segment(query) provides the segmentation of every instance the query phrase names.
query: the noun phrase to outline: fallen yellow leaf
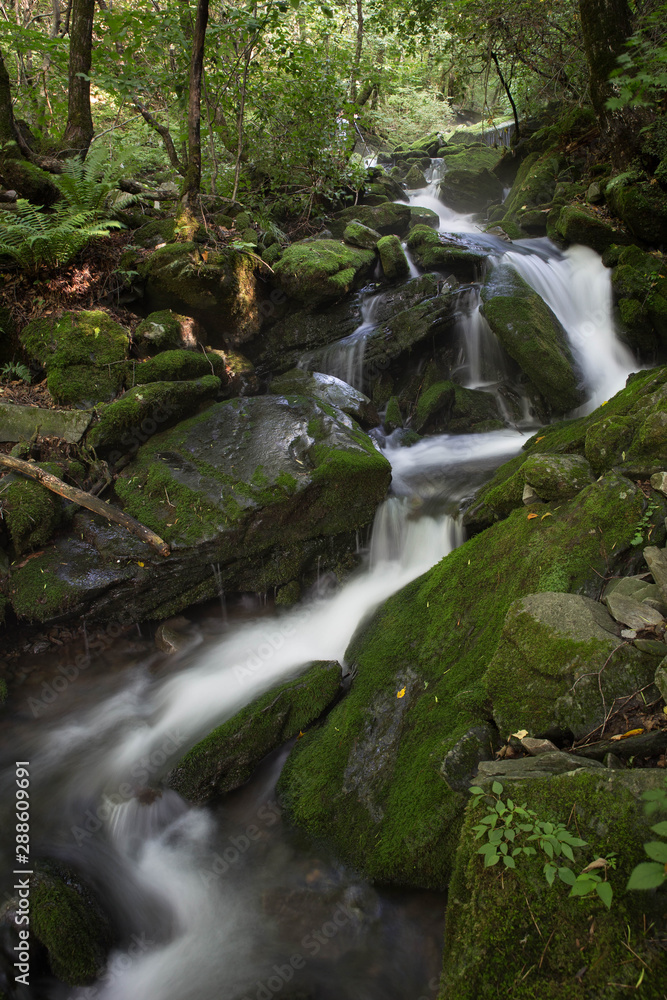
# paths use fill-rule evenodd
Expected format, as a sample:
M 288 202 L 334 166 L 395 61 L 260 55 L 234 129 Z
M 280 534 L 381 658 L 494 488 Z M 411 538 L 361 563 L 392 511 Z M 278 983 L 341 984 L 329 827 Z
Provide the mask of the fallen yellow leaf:
M 617 741 L 633 736 L 638 735 L 644 732 L 644 728 L 638 728 L 629 731 L 623 734 L 618 734 L 611 737 L 611 740 Z
M 138 566 L 143 568 L 145 564 L 143 562 L 139 561 L 137 563 Z
M 540 441 L 544 439 L 545 436 L 539 436 L 538 438 L 537 436 L 535 443 L 539 443 Z
M 539 514 L 535 513 L 530 513 L 526 516 L 528 520 L 537 518 Z
M 520 740 L 524 739 L 528 734 L 528 730 L 523 729 L 511 734 L 514 737 Z
M 404 686 L 404 688 L 397 692 L 397 698 L 403 698 L 405 694 L 406 689 Z
M 548 512 L 543 515 L 542 514 L 541 520 L 542 520 L 549 516 L 553 516 L 551 512 Z

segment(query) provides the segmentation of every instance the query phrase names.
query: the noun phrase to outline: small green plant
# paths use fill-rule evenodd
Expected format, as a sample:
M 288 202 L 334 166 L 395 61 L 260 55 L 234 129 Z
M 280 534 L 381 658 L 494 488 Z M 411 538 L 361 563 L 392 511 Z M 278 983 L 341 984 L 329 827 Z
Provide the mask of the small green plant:
M 647 509 L 640 520 L 635 534 L 631 540 L 631 544 L 636 547 L 644 544 L 644 535 L 651 525 L 652 515 L 659 509 L 657 504 L 652 503 L 648 505 Z
M 518 805 L 510 798 L 502 800 L 503 785 L 495 780 L 492 785 L 491 796 L 494 801 L 490 810 L 474 828 L 476 840 L 487 839 L 477 852 L 483 856 L 485 868 L 501 863 L 508 869 L 515 869 L 520 856 L 535 856 L 540 852 L 547 858 L 542 868 L 547 882 L 551 886 L 556 877 L 571 887 L 570 896 L 585 896 L 595 892 L 608 909 L 611 905 L 613 892 L 611 885 L 597 872 L 602 871 L 605 877 L 608 868 L 615 868 L 615 860 L 613 855 L 597 859 L 577 874 L 567 865 L 557 863 L 562 859 L 575 862 L 573 849 L 588 846 L 586 841 L 572 835 L 563 823 L 553 823 L 539 819 L 536 812 L 524 805 Z M 477 785 L 469 788 L 473 797 L 471 801 L 472 809 L 488 798 L 488 793 Z
M 18 379 L 28 383 L 31 383 L 31 374 L 28 368 L 20 362 L 7 362 L 0 370 L 0 380 L 7 381 Z
M 652 832 L 665 839 L 650 841 L 644 844 L 644 850 L 650 860 L 636 865 L 631 874 L 627 885 L 627 889 L 652 889 L 667 885 L 667 820 L 663 820 L 650 827 Z M 658 813 L 667 814 L 667 777 L 664 789 L 650 790 L 643 793 L 646 815 L 652 815 Z

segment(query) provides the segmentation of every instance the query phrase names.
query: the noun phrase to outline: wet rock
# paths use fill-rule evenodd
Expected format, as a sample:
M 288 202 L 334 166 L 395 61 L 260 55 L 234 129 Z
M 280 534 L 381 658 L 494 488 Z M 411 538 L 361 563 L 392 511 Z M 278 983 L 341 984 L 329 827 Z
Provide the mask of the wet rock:
M 372 176 L 370 184 L 366 188 L 369 193 L 384 197 L 388 202 L 405 201 L 407 200 L 404 189 L 395 179 L 380 168 L 372 168 Z
M 560 858 L 557 864 L 571 867 L 576 875 L 588 862 L 615 852 L 618 869 L 607 873 L 614 892 L 611 911 L 602 905 L 595 892 L 584 898 L 572 897 L 558 879 L 549 887 L 537 859 L 517 857 L 515 870 L 500 879 L 497 868 L 484 868 L 474 828 L 488 809 L 485 803 L 466 811 L 446 912 L 442 995 L 463 1000 L 492 1000 L 512 993 L 569 1000 L 581 990 L 582 994 L 619 1000 L 635 988 L 638 964 L 619 965 L 617 956 L 626 950 L 628 928 L 641 941 L 645 920 L 660 919 L 664 903 L 656 894 L 627 891 L 626 884 L 634 865 L 645 858 L 643 843 L 651 837 L 640 794 L 660 787 L 662 779 L 655 769 L 620 770 L 583 768 L 573 772 L 517 781 L 501 776 L 507 794 L 533 810 L 539 820 L 566 823 L 575 810 L 577 821 L 575 834 L 588 844 L 575 854 L 574 864 Z M 665 976 L 665 954 L 641 950 L 649 981 L 660 982 Z M 594 922 L 595 960 L 581 953 L 582 942 L 590 940 L 590 928 Z M 516 844 L 528 846 L 518 830 Z
M 592 483 L 594 479 L 590 465 L 586 459 L 580 456 L 563 456 L 535 454 L 526 459 L 521 469 L 525 482 L 533 488 L 538 498 L 544 502 L 575 497 L 584 488 Z
M 482 290 L 482 313 L 508 353 L 518 364 L 555 411 L 562 413 L 572 409 L 583 402 L 583 395 L 565 332 L 553 313 L 536 292 L 508 265 L 501 264 L 492 271 Z
M 410 211 L 410 230 L 417 225 L 425 225 L 433 229 L 437 229 L 439 225 L 439 217 L 437 213 L 429 209 L 417 206 L 411 206 Z
M 661 492 L 667 496 L 667 472 L 661 472 L 653 475 L 650 480 L 652 488 Z
M 380 421 L 377 411 L 368 397 L 334 376 L 316 372 L 311 372 L 301 369 L 294 369 L 272 379 L 270 392 L 280 395 L 297 395 L 315 398 L 339 409 L 359 422 L 362 427 L 369 428 L 377 426 Z
M 481 212 L 489 205 L 501 200 L 503 191 L 501 182 L 490 170 L 458 169 L 448 169 L 440 186 L 440 199 L 449 207 L 458 212 L 465 213 L 474 213 Z M 448 168 L 450 163 L 456 157 L 449 157 L 448 162 Z
M 618 698 L 640 689 L 653 680 L 653 660 L 633 647 L 622 646 L 615 623 L 601 604 L 579 595 L 545 592 L 524 597 L 509 608 L 498 646 L 486 672 L 486 686 L 492 702 L 493 716 L 503 738 L 520 728 L 526 728 L 533 736 L 550 738 L 557 733 L 571 733 L 579 739 L 604 722 L 607 708 Z
M 199 353 L 179 349 L 162 352 L 146 361 L 132 363 L 131 374 L 128 367 L 128 381 L 134 386 L 144 386 L 150 383 L 183 382 L 215 375 L 223 385 L 227 382 L 227 369 L 225 352 L 212 351 Z
M 341 668 L 337 661 L 319 661 L 312 664 L 305 673 L 266 693 L 210 733 L 206 738 L 191 749 L 168 776 L 168 785 L 191 802 L 203 804 L 244 784 L 264 757 L 290 739 L 306 730 L 336 698 L 340 690 Z M 245 675 L 240 673 L 237 679 L 242 685 Z M 245 671 L 252 680 L 251 668 Z M 310 738 L 307 731 L 301 738 Z
M 342 238 L 345 229 L 350 222 L 357 221 L 383 235 L 396 235 L 403 237 L 408 229 L 411 217 L 411 211 L 408 205 L 391 202 L 377 206 L 357 205 L 343 210 L 335 215 L 330 222 L 330 229 L 336 239 Z
M 489 430 L 504 426 L 495 397 L 480 390 L 467 389 L 451 381 L 435 383 L 419 398 L 416 409 L 411 421 L 411 427 L 420 434 L 427 430 L 437 433 L 471 433 Z
M 427 184 L 426 178 L 422 170 L 418 166 L 414 165 L 410 167 L 405 178 L 405 183 L 408 190 L 412 190 L 425 188 Z
M 92 413 L 80 410 L 63 410 L 39 408 L 0 401 L 0 442 L 30 441 L 35 436 L 55 436 L 71 444 L 80 442 L 89 425 Z
M 623 221 L 633 235 L 650 244 L 661 245 L 664 241 L 664 235 L 667 228 L 667 198 L 659 186 L 643 181 L 636 182 L 629 173 L 612 179 L 605 187 L 605 197 L 612 212 Z
M 631 629 L 641 631 L 664 623 L 664 618 L 660 613 L 632 598 L 615 591 L 606 597 L 605 602 L 610 613 L 616 621 L 627 626 Z
M 376 231 L 356 221 L 352 221 L 346 227 L 343 234 L 344 241 L 349 244 L 362 249 L 370 250 L 374 249 L 382 236 Z
M 522 161 L 509 194 L 503 205 L 503 225 L 513 224 L 523 227 L 529 222 L 529 214 L 551 203 L 554 196 L 561 159 L 550 154 L 542 155 L 538 152 L 532 152 Z
M 451 790 L 466 793 L 483 762 L 493 760 L 495 753 L 500 747 L 501 743 L 496 728 L 488 724 L 480 724 L 467 731 L 445 757 L 440 771 Z
M 556 223 L 556 229 L 560 236 L 570 244 L 581 244 L 589 247 L 601 254 L 612 245 L 629 242 L 627 235 L 617 229 L 609 223 L 598 217 L 591 212 L 577 206 L 568 205 L 563 207 Z
M 353 289 L 359 287 L 363 279 L 369 272 L 376 259 L 372 251 L 358 249 L 333 240 L 315 240 L 295 243 L 286 248 L 274 270 L 285 292 L 300 303 L 310 309 L 335 301 Z
M 426 269 L 444 269 L 465 280 L 473 280 L 477 272 L 485 263 L 488 256 L 488 248 L 473 245 L 462 238 L 439 233 L 429 226 L 416 225 L 411 230 L 407 239 L 407 245 L 417 264 Z
M 152 355 L 166 350 L 185 349 L 195 350 L 206 342 L 206 334 L 200 324 L 192 318 L 175 313 L 170 309 L 152 313 L 138 325 L 134 335 L 134 339 L 141 355 Z
M 640 357 L 650 361 L 663 354 L 667 340 L 667 273 L 662 259 L 635 246 L 614 248 L 612 283 L 617 300 L 623 338 Z
M 129 333 L 102 311 L 79 311 L 34 320 L 25 327 L 20 335 L 21 343 L 29 356 L 38 360 L 47 371 L 47 385 L 52 398 L 59 403 L 89 406 L 112 399 L 122 389 L 125 374 L 123 362 L 127 355 L 129 340 Z
M 242 343 L 257 334 L 262 324 L 263 316 L 273 308 L 263 300 L 255 273 L 255 263 L 250 256 L 230 249 L 201 251 L 195 242 L 178 242 L 158 248 L 145 260 L 138 265 L 139 273 L 146 283 L 146 303 L 151 310 L 171 309 L 197 319 L 207 328 L 213 346 L 225 346 L 217 341 L 224 336 L 224 343 L 234 346 Z
M 181 630 L 188 627 L 189 623 L 187 619 L 181 617 L 180 619 L 172 619 L 167 622 L 160 624 L 156 630 L 155 637 L 155 645 L 157 649 L 169 655 L 178 654 L 192 647 L 193 641 L 192 636 L 186 634 Z M 175 626 L 180 624 L 180 629 Z
M 549 740 L 535 741 L 535 743 L 548 744 L 554 749 L 546 749 L 528 757 L 506 760 L 491 760 L 480 763 L 477 781 L 480 785 L 492 780 L 507 781 L 522 781 L 549 778 L 555 775 L 576 773 L 581 769 L 592 771 L 604 770 L 600 762 L 557 750 Z
M 391 282 L 398 282 L 408 277 L 410 269 L 409 264 L 398 236 L 390 235 L 381 238 L 377 245 L 384 275 Z
M 221 388 L 221 380 L 210 374 L 200 379 L 180 382 L 155 382 L 129 390 L 119 399 L 101 411 L 100 421 L 87 434 L 87 444 L 101 456 L 107 457 L 112 465 L 123 455 L 134 451 L 153 434 L 164 430 L 197 411 L 200 404 L 217 396 Z
M 463 544 L 428 572 L 392 597 L 359 629 L 345 655 L 354 677 L 351 689 L 308 742 L 299 741 L 287 760 L 279 782 L 279 794 L 291 820 L 317 837 L 327 839 L 340 854 L 373 879 L 433 887 L 449 882 L 464 797 L 450 789 L 435 769 L 469 729 L 488 721 L 489 707 L 482 678 L 493 657 L 508 608 L 527 594 L 558 589 L 598 596 L 601 575 L 612 573 L 635 551 L 631 543 L 644 494 L 631 485 L 624 501 L 619 496 L 628 482 L 613 473 L 586 488 L 573 500 L 560 502 L 557 517 L 527 521 L 525 507 Z M 591 702 L 601 700 L 595 679 L 588 679 Z M 612 646 L 621 644 L 616 636 L 601 630 Z M 627 657 L 633 663 L 645 662 L 636 650 Z M 537 736 L 532 714 L 524 727 Z M 610 566 L 601 551 L 601 540 L 612 561 Z M 544 715 L 552 703 L 544 696 Z M 601 529 L 590 534 L 592 522 Z
M 659 549 L 655 546 L 650 546 L 644 549 L 644 557 L 655 582 L 658 587 L 663 600 L 667 601 L 667 555 L 664 549 Z

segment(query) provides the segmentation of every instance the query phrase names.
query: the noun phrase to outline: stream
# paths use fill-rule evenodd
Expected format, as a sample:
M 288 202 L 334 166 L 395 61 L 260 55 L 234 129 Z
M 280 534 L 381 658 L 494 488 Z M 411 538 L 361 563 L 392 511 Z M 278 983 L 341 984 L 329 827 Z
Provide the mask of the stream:
M 189 807 L 173 790 L 159 791 L 161 779 L 190 746 L 261 693 L 318 659 L 341 661 L 357 627 L 382 601 L 430 568 L 465 539 L 455 516 L 458 506 L 532 435 L 538 426 L 528 399 L 521 397 L 521 417 L 505 429 L 478 434 L 428 436 L 411 447 L 400 447 L 400 434 L 373 433 L 393 469 L 392 494 L 377 512 L 361 570 L 333 591 L 325 581 L 302 603 L 288 611 L 260 605 L 200 609 L 198 636 L 191 649 L 171 658 L 156 654 L 140 636 L 124 638 L 111 653 L 93 655 L 91 668 L 62 692 L 36 723 L 27 706 L 42 677 L 32 677 L 11 699 L 2 739 L 2 803 L 9 803 L 15 759 L 31 761 L 32 854 L 58 858 L 76 868 L 99 893 L 124 937 L 95 986 L 68 989 L 46 975 L 27 986 L 6 987 L 11 998 L 42 1000 L 272 1000 L 435 1000 L 441 961 L 444 897 L 434 893 L 371 887 L 320 846 L 284 824 L 273 790 L 289 747 L 268 757 L 250 782 L 214 808 Z M 563 323 L 589 396 L 581 412 L 588 412 L 619 390 L 638 363 L 614 336 L 609 274 L 593 251 L 576 246 L 562 253 L 544 238 L 510 243 L 480 232 L 471 218 L 448 211 L 436 198 L 443 161 L 434 161 L 428 188 L 411 193 L 410 204 L 438 212 L 440 230 L 488 247 L 488 268 L 507 260 L 544 299 Z M 512 378 L 512 367 L 479 311 L 479 289 L 470 285 L 459 292 L 456 322 L 460 346 L 459 383 L 494 394 L 509 422 L 502 389 Z M 372 288 L 362 295 L 362 325 L 327 351 L 324 369 L 361 389 L 364 383 L 364 345 L 383 293 Z M 14 867 L 4 843 L 3 872 Z

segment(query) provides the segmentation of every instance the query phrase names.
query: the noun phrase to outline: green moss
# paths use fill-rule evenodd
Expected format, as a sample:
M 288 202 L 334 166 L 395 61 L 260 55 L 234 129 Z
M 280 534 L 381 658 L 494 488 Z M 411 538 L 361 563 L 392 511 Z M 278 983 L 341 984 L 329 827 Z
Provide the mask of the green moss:
M 61 563 L 61 554 L 54 548 L 48 548 L 40 558 L 28 560 L 22 568 L 13 570 L 8 594 L 15 612 L 19 618 L 26 621 L 45 620 L 52 616 L 66 611 L 69 603 L 71 591 L 67 584 L 58 574 Z
M 55 402 L 67 405 L 92 406 L 98 403 L 111 401 L 123 388 L 125 377 L 124 365 L 112 366 L 101 368 L 83 365 L 73 365 L 63 368 L 50 369 L 47 379 L 48 389 Z
M 410 268 L 399 237 L 395 235 L 390 235 L 381 238 L 376 245 L 379 253 L 383 271 L 386 278 L 394 283 L 408 277 Z
M 5 503 L 5 519 L 15 553 L 18 556 L 38 548 L 46 543 L 60 524 L 62 517 L 62 499 L 38 483 L 22 478 L 17 478 L 8 485 L 3 495 Z M 61 475 L 60 466 L 53 467 L 50 463 L 43 463 L 39 466 L 52 474 Z
M 589 842 L 587 847 L 576 852 L 575 872 L 590 860 L 616 853 L 618 867 L 607 875 L 615 893 L 610 912 L 595 895 L 572 899 L 558 877 L 550 888 L 542 873 L 542 859 L 520 857 L 515 870 L 500 872 L 500 866 L 484 869 L 473 828 L 484 813 L 484 806 L 467 810 L 448 899 L 441 1000 L 502 1000 L 508 996 L 522 1000 L 618 1000 L 634 990 L 645 963 L 641 994 L 649 1000 L 662 1000 L 665 971 L 665 952 L 656 946 L 664 910 L 657 894 L 624 890 L 632 867 L 643 858 L 642 844 L 648 832 L 636 799 L 615 771 L 601 777 L 587 773 L 505 784 L 505 792 L 535 810 L 541 820 L 567 823 L 572 833 Z
M 623 557 L 630 547 L 641 503 L 634 490 L 625 502 L 619 498 L 628 483 L 613 474 L 587 488 L 574 500 L 542 509 L 553 516 L 528 520 L 525 509 L 514 511 L 507 519 L 468 541 L 422 577 L 388 600 L 355 637 L 345 656 L 356 672 L 351 691 L 307 746 L 298 745 L 288 759 L 280 779 L 279 790 L 293 820 L 314 835 L 334 842 L 336 849 L 370 878 L 442 888 L 449 878 L 463 798 L 450 790 L 439 773 L 444 756 L 470 727 L 480 721 L 468 704 L 458 705 L 455 696 L 480 684 L 496 646 L 509 605 L 521 596 L 551 589 L 598 596 L 600 579 L 614 570 L 609 560 Z M 356 784 L 351 778 L 358 773 L 365 777 Z M 404 698 L 395 697 L 405 687 Z
M 403 237 L 407 231 L 410 223 L 411 214 L 409 205 L 386 202 L 376 206 L 366 205 L 352 206 L 336 214 L 334 218 L 329 221 L 329 228 L 335 238 L 340 239 L 349 223 L 356 221 L 373 230 L 377 231 L 381 236 L 393 234 Z
M 164 220 L 154 220 L 144 225 L 133 233 L 133 241 L 139 246 L 146 248 L 150 248 L 161 242 L 170 242 L 174 239 L 175 225 L 175 219 L 166 219 Z
M 31 932 L 47 949 L 52 970 L 55 976 L 67 985 L 77 986 L 92 982 L 100 975 L 111 941 L 109 928 L 97 905 L 81 882 L 68 870 L 52 864 L 41 863 L 37 872 L 31 879 L 30 892 L 30 920 Z
M 275 272 L 286 292 L 304 304 L 312 307 L 340 297 L 352 289 L 356 280 L 366 275 L 375 260 L 374 251 L 364 250 L 331 240 L 317 240 L 296 243 L 286 248 L 275 268 Z
M 406 242 L 416 262 L 423 268 L 448 268 L 456 272 L 465 271 L 472 277 L 476 266 L 481 266 L 486 259 L 486 254 L 481 250 L 476 250 L 450 242 L 428 225 L 416 225 L 411 230 Z
M 317 661 L 303 674 L 269 691 L 212 732 L 185 755 L 170 775 L 168 784 L 190 801 L 201 803 L 239 787 L 249 779 L 257 765 L 267 754 L 311 725 L 338 694 L 340 683 L 340 666 L 334 661 Z M 252 678 L 254 665 L 237 667 L 238 680 L 242 685 L 245 677 Z
M 128 332 L 102 311 L 83 311 L 79 312 L 65 312 L 61 316 L 36 320 L 28 324 L 21 333 L 21 340 L 28 354 L 45 366 L 48 372 L 56 368 L 62 369 L 72 365 L 89 365 L 102 366 L 121 361 L 126 357 L 128 346 Z
M 131 378 L 135 385 L 145 385 L 149 383 L 183 381 L 214 375 L 226 382 L 226 373 L 225 358 L 216 352 L 199 353 L 185 350 L 167 350 L 146 361 L 133 364 Z

